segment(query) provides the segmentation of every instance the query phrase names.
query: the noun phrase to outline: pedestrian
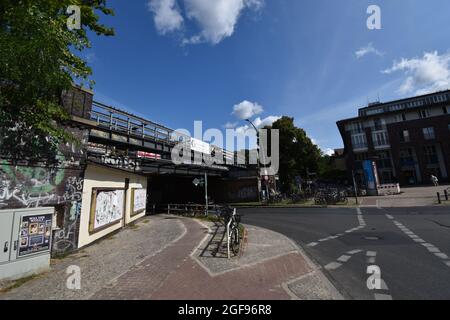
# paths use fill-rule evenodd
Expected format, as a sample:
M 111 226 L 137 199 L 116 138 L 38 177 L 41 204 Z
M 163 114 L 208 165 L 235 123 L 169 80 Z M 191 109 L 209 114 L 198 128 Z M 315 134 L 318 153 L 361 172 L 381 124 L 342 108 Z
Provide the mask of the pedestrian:
M 432 179 L 433 184 L 435 187 L 439 186 L 439 182 L 438 178 L 434 175 L 432 173 L 431 177 L 431 181 Z

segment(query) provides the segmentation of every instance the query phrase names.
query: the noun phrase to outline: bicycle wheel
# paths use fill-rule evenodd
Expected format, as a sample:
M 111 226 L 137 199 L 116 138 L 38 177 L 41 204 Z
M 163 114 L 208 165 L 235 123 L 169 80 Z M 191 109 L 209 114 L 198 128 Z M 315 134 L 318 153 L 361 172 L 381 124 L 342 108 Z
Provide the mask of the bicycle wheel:
M 235 228 L 231 230 L 230 241 L 230 248 L 234 255 L 237 255 L 239 251 L 240 244 L 239 229 L 237 228 Z

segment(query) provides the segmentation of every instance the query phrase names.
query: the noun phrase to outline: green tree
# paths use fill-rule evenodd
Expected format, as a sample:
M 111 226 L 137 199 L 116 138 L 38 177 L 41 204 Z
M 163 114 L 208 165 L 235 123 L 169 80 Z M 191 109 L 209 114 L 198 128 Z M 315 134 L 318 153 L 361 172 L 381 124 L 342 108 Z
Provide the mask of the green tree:
M 294 122 L 294 118 L 284 117 L 273 123 L 272 128 L 279 130 L 280 138 L 280 164 L 279 173 L 282 192 L 291 193 L 295 191 L 295 177 L 298 176 L 306 177 L 307 172 L 317 172 L 321 153 L 320 149 L 313 143 L 304 130 L 295 126 Z
M 93 72 L 81 55 L 83 50 L 90 47 L 89 33 L 109 36 L 114 34 L 114 30 L 100 23 L 99 13 L 113 16 L 113 11 L 106 6 L 106 0 L 0 0 L 0 156 L 20 159 L 29 158 L 46 158 L 56 153 L 59 143 L 75 139 L 59 125 L 69 117 L 60 104 L 61 94 L 75 83 L 83 84 L 87 82 L 92 86 L 93 82 L 88 79 Z M 70 5 L 78 5 L 81 10 L 80 20 L 81 28 L 70 30 L 67 25 L 68 17 L 67 10 Z

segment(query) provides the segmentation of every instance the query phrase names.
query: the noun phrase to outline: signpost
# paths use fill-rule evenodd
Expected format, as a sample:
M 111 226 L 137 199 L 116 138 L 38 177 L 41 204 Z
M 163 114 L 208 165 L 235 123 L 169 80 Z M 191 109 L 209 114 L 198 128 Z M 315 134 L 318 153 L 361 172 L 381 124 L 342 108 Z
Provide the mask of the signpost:
M 208 176 L 206 172 L 205 171 L 204 178 L 196 178 L 191 182 L 195 185 L 193 186 L 199 187 L 204 186 L 205 188 L 205 215 L 208 215 L 209 211 L 208 194 Z

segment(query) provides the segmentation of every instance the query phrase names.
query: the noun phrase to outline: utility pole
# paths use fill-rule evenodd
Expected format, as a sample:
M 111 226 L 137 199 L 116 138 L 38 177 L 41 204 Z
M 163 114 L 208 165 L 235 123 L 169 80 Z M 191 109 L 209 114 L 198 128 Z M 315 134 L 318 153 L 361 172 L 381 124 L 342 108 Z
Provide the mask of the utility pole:
M 260 134 L 258 129 L 257 128 L 250 119 L 246 119 L 247 122 L 251 124 L 256 132 L 257 136 L 257 140 L 258 158 L 257 166 L 258 174 L 258 185 L 260 180 L 261 182 L 261 187 L 262 185 L 261 173 L 260 158 L 261 147 L 260 142 Z M 266 181 L 265 185 L 266 189 L 267 199 L 270 199 L 270 195 L 268 186 Z M 258 192 L 259 202 L 261 202 L 261 196 Z M 267 169 L 265 169 L 266 177 L 267 175 Z
M 205 183 L 205 205 L 206 203 L 205 211 L 205 215 L 208 216 L 209 212 L 208 194 L 208 175 L 206 171 L 204 175 Z
M 354 171 L 353 169 L 352 171 L 352 176 L 354 188 L 356 203 L 356 205 L 359 205 L 358 196 L 358 191 L 357 187 L 356 182 Z

